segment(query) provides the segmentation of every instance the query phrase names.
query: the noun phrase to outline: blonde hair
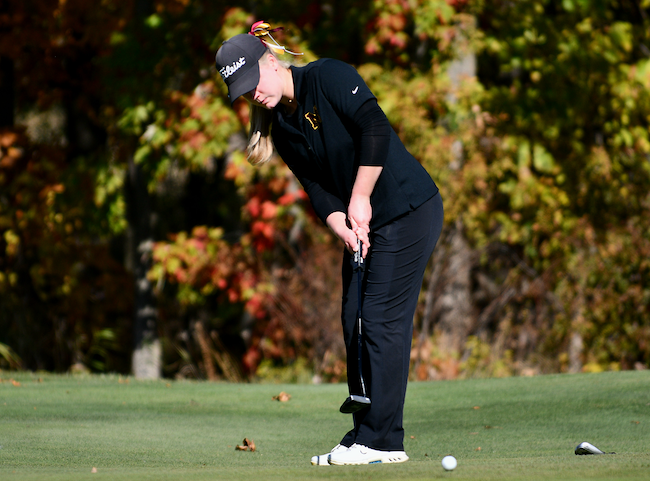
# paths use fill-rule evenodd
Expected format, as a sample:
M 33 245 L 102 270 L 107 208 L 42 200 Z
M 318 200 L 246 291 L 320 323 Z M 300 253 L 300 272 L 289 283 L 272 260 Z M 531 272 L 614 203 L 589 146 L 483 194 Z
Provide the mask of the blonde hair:
M 269 161 L 273 154 L 274 148 L 270 134 L 270 130 L 273 113 L 272 111 L 258 105 L 250 104 L 250 127 L 248 143 L 246 151 L 248 161 L 253 165 L 263 164 Z
M 265 163 L 269 161 L 273 155 L 274 149 L 270 133 L 273 111 L 251 103 L 250 106 L 250 127 L 248 145 L 246 150 L 248 162 L 253 165 L 257 165 Z M 260 58 L 259 63 L 264 64 L 267 60 L 269 54 L 274 56 L 277 60 L 277 56 L 270 47 L 265 54 Z M 281 66 L 288 69 L 290 63 L 278 60 Z

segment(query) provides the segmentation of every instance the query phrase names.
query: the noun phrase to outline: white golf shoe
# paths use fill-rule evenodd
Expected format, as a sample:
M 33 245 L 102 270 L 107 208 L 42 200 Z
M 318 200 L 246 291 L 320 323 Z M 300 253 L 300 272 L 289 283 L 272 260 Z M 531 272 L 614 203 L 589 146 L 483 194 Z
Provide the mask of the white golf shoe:
M 337 451 L 336 453 L 332 452 L 329 458 L 329 464 L 336 465 L 355 465 L 381 463 L 399 463 L 407 461 L 409 458 L 404 451 L 382 451 L 373 449 L 363 445 L 353 444 L 349 449 Z
M 321 455 L 316 455 L 311 458 L 311 464 L 319 466 L 329 466 L 330 464 L 329 460 L 332 454 L 345 451 L 349 449 L 348 447 L 338 444 L 328 453 Z

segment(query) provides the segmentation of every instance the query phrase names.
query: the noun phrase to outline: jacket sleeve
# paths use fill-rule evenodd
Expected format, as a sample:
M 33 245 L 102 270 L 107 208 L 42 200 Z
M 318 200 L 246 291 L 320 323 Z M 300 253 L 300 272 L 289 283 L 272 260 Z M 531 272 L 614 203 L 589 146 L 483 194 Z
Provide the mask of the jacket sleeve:
M 370 99 L 376 99 L 364 81 L 355 68 L 342 61 L 332 59 L 328 59 L 318 68 L 318 76 L 320 88 L 322 93 L 340 118 L 353 119 L 358 109 Z
M 309 197 L 315 212 L 325 225 L 327 217 L 334 212 L 340 212 L 347 213 L 347 209 L 343 202 L 337 197 L 324 189 L 320 184 L 304 172 L 294 164 L 287 164 L 302 185 L 305 191 Z
M 359 151 L 360 165 L 365 166 L 384 166 L 389 152 L 391 132 L 392 128 L 387 118 L 375 100 L 369 100 L 361 106 L 354 115 L 353 122 L 360 133 Z
M 317 172 L 313 169 L 309 168 L 309 163 L 295 159 L 290 153 L 291 149 L 286 147 L 283 142 L 278 140 L 275 144 L 276 149 L 289 168 L 299 181 L 308 196 L 316 214 L 325 225 L 328 216 L 332 213 L 338 211 L 347 213 L 347 209 L 343 202 L 336 196 L 324 189 L 319 181 Z
M 375 97 L 355 68 L 341 61 L 329 59 L 319 68 L 319 81 L 323 94 L 344 124 L 349 125 L 350 130 L 357 139 L 355 143 L 359 146 L 359 153 L 360 165 L 369 166 L 383 166 L 387 158 L 392 128 L 384 113 L 378 105 Z

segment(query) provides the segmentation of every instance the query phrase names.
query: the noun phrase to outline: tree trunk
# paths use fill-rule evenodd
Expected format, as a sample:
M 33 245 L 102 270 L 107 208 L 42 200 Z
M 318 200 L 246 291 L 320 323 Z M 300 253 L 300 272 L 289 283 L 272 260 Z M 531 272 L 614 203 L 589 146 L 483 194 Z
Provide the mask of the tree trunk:
M 438 336 L 438 343 L 441 351 L 449 353 L 461 353 L 464 347 L 465 340 L 472 327 L 474 316 L 472 305 L 471 286 L 471 272 L 474 255 L 464 237 L 462 230 L 462 224 L 459 218 L 453 231 L 450 235 L 447 247 L 448 263 L 446 271 L 444 288 L 438 301 L 440 305 L 436 310 L 441 310 L 435 330 Z
M 15 94 L 14 89 L 14 64 L 12 59 L 2 56 L 0 58 L 0 128 L 5 127 L 14 127 L 14 108 L 15 110 L 14 99 Z
M 447 101 L 453 104 L 457 101 L 456 93 L 464 80 L 475 77 L 477 72 L 477 63 L 476 54 L 471 48 L 470 44 L 463 32 L 462 28 L 456 26 L 454 38 L 454 46 L 456 53 L 456 58 L 452 60 L 449 64 L 447 72 L 452 88 L 447 97 Z
M 471 279 L 471 272 L 475 255 L 464 238 L 462 222 L 459 217 L 446 242 L 447 267 L 445 275 L 445 286 L 434 310 L 439 316 L 435 331 L 437 335 L 439 348 L 442 352 L 462 354 L 466 339 L 473 326 L 474 318 Z M 476 54 L 472 51 L 461 27 L 456 27 L 455 38 L 456 57 L 449 65 L 447 72 L 452 87 L 448 95 L 447 102 L 454 104 L 457 100 L 456 93 L 463 81 L 476 76 Z M 456 170 L 462 168 L 463 160 L 463 145 L 458 141 L 452 145 L 452 153 L 453 159 L 449 169 Z
M 11 58 L 0 55 L 0 128 L 14 126 L 15 102 L 15 81 L 14 62 Z M 10 18 L 12 14 L 11 9 L 10 2 L 0 2 L 0 15 L 5 18 Z M 7 36 L 12 35 L 11 28 L 8 24 L 4 24 L 7 25 L 0 30 L 0 34 Z
M 582 371 L 583 365 L 583 359 L 584 343 L 580 331 L 585 322 L 583 313 L 585 306 L 585 298 L 581 287 L 577 296 L 575 297 L 572 308 L 571 334 L 569 336 L 569 342 L 568 353 L 569 361 L 568 372 L 573 373 L 578 373 Z
M 151 269 L 153 242 L 151 228 L 151 218 L 150 197 L 141 166 L 137 165 L 131 155 L 127 172 L 126 193 L 129 225 L 128 234 L 130 260 L 135 283 L 134 344 L 134 349 L 132 357 L 132 372 L 136 378 L 147 379 L 156 379 L 161 377 L 161 346 L 157 331 L 158 317 L 152 283 L 147 279 L 147 272 Z
M 147 279 L 147 272 L 151 269 L 153 242 L 151 224 L 152 215 L 150 195 L 147 188 L 147 180 L 140 165 L 136 164 L 131 153 L 128 166 L 126 188 L 126 197 L 129 226 L 128 231 L 129 255 L 135 283 L 135 307 L 133 333 L 134 337 L 134 349 L 132 357 L 132 372 L 136 378 L 147 379 L 156 379 L 161 377 L 162 352 L 157 330 L 158 324 L 158 317 L 152 283 Z M 154 12 L 152 0 L 136 0 L 134 7 L 134 16 L 136 36 L 141 32 L 144 19 Z

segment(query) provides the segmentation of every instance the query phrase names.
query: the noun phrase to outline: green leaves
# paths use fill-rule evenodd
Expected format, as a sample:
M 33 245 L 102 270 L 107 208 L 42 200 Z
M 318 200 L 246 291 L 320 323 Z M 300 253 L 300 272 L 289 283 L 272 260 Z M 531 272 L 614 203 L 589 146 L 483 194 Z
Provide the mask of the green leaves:
M 319 227 L 301 191 L 279 159 L 257 170 L 250 167 L 240 146 L 248 128 L 248 109 L 244 101 L 231 108 L 224 83 L 212 69 L 214 53 L 224 39 L 249 30 L 252 13 L 220 2 L 155 2 L 155 8 L 134 20 L 127 4 L 107 2 L 92 10 L 67 1 L 53 7 L 41 1 L 7 21 L 34 44 L 30 49 L 3 43 L 2 54 L 16 60 L 19 110 L 64 103 L 71 133 L 81 117 L 106 140 L 86 149 L 72 134 L 65 149 L 62 130 L 41 145 L 21 137 L 19 129 L 0 133 L 0 307 L 48 336 L 56 320 L 59 338 L 76 341 L 56 348 L 72 357 L 87 356 L 95 370 L 110 369 L 115 337 L 123 339 L 130 311 L 131 281 L 118 261 L 108 255 L 109 245 L 118 254 L 128 227 L 125 175 L 130 158 L 140 167 L 156 210 L 156 250 L 151 279 L 157 283 L 165 316 L 180 325 L 189 317 L 204 316 L 219 329 L 250 315 L 256 321 L 246 366 L 281 364 L 292 356 L 313 356 L 308 339 L 324 337 L 291 326 L 291 342 L 281 336 L 290 319 L 319 319 L 332 285 L 312 294 L 304 287 L 339 255 L 334 239 Z M 443 194 L 447 222 L 459 225 L 476 250 L 503 244 L 543 277 L 550 296 L 556 296 L 565 311 L 556 318 L 550 313 L 556 351 L 564 348 L 573 332 L 582 333 L 589 367 L 631 366 L 648 358 L 648 233 L 650 229 L 650 59 L 650 23 L 638 10 L 650 8 L 650 0 L 617 3 L 588 0 L 465 1 L 461 0 L 360 1 L 334 9 L 291 2 L 257 2 L 256 15 L 285 27 L 283 43 L 306 54 L 299 62 L 327 55 L 356 63 L 400 137 L 436 180 Z M 477 75 L 449 76 L 449 66 L 472 52 L 476 54 Z M 302 311 L 273 286 L 282 281 L 298 300 L 308 299 L 314 313 Z M 321 271 L 306 274 L 304 252 L 323 254 Z M 216 178 L 207 192 L 185 183 L 197 178 Z M 469 339 L 477 352 L 490 352 L 483 338 Z M 173 347 L 187 354 L 182 365 L 192 361 L 192 346 Z M 196 213 L 205 206 L 218 214 L 207 218 Z M 503 279 L 518 268 L 498 272 Z M 20 353 L 26 365 L 35 362 Z M 516 308 L 508 313 L 516 323 Z
M 521 249 L 534 267 L 556 278 L 554 290 L 567 304 L 569 328 L 584 333 L 590 366 L 608 367 L 614 361 L 627 369 L 645 353 L 634 346 L 639 339 L 647 339 L 647 329 L 634 327 L 648 324 L 615 299 L 633 298 L 638 311 L 647 312 L 649 305 L 643 293 L 643 275 L 620 272 L 621 266 L 637 266 L 634 250 L 645 252 L 644 242 L 638 232 L 650 230 L 648 154 L 649 137 L 647 59 L 639 58 L 634 46 L 647 41 L 648 19 L 643 19 L 643 27 L 630 21 L 639 13 L 630 4 L 619 10 L 601 2 L 564 0 L 559 8 L 540 16 L 530 14 L 545 4 L 538 2 L 518 2 L 506 8 L 484 6 L 486 39 L 483 62 L 496 62 L 499 68 L 487 68 L 481 79 L 487 90 L 480 105 L 496 118 L 496 149 L 485 163 L 487 211 L 479 216 L 473 208 L 463 215 L 471 237 L 489 243 L 491 227 L 495 237 Z M 586 300 L 576 309 L 575 298 Z M 566 271 L 569 281 L 557 276 Z
M 153 14 L 151 15 L 145 19 L 145 25 L 151 29 L 155 29 L 160 28 L 163 24 L 163 20 L 161 16 L 157 14 Z

